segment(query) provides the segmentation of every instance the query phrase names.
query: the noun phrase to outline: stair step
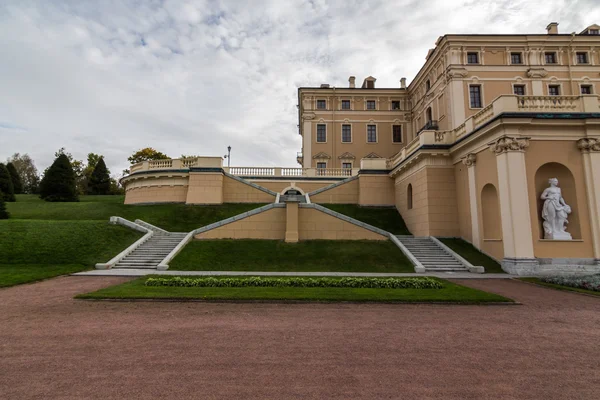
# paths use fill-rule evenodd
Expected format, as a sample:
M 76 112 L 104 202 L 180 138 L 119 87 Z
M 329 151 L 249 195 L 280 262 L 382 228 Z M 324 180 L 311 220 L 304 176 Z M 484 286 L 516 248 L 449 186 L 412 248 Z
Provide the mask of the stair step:
M 147 266 L 129 265 L 122 265 L 118 264 L 114 267 L 116 268 L 129 269 L 157 269 L 156 266 Z

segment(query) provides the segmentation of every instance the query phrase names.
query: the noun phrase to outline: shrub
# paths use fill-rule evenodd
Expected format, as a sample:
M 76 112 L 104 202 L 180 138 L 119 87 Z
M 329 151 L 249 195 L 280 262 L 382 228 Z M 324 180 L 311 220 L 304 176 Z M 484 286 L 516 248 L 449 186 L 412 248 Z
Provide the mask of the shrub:
M 78 196 L 77 192 L 75 174 L 67 156 L 64 154 L 60 154 L 46 172 L 40 184 L 40 197 L 46 201 L 57 202 L 73 202 L 78 201 Z
M 23 187 L 22 183 L 21 178 L 15 167 L 13 163 L 9 162 L 10 163 L 7 163 L 6 167 L 10 175 L 11 180 L 13 185 L 14 193 L 15 194 L 22 194 L 23 192 Z
M 397 289 L 439 289 L 443 288 L 443 284 L 439 281 L 435 279 L 427 277 L 393 278 L 361 278 L 349 277 L 338 279 L 324 277 L 320 278 L 293 277 L 277 278 L 249 277 L 251 278 L 226 278 L 204 277 L 199 278 L 179 277 L 153 277 L 146 279 L 145 286 L 202 287 L 300 287 L 307 288 L 314 287 L 351 288 L 374 288 Z
M 1 190 L 0 193 L 0 219 L 9 219 L 10 215 L 6 208 L 6 206 Z
M 16 201 L 14 194 L 14 189 L 11 177 L 9 172 L 6 166 L 2 163 L 0 163 L 0 192 L 2 192 L 4 201 L 12 202 Z
M 104 161 L 102 157 L 100 157 L 90 177 L 88 184 L 88 194 L 97 195 L 109 195 L 111 187 L 111 182 L 108 170 Z
M 595 274 L 593 275 L 558 276 L 543 277 L 539 279 L 544 282 L 560 285 L 594 291 L 600 291 L 600 274 Z

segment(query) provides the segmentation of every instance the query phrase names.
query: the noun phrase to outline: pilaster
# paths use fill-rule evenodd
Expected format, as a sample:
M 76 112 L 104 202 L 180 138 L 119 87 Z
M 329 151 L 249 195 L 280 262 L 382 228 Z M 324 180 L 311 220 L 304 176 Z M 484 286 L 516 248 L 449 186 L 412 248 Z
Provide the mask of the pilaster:
M 525 152 L 529 144 L 529 138 L 519 137 L 509 137 L 505 136 L 490 144 L 490 150 L 497 155 L 497 162 L 499 193 L 504 249 L 504 259 L 501 266 L 509 273 L 526 274 L 533 272 L 538 264 L 534 254 L 528 192 L 528 188 L 525 159 Z
M 475 173 L 476 155 L 473 153 L 469 153 L 462 161 L 467 167 L 468 175 L 469 195 L 472 235 L 472 244 L 479 250 L 481 246 L 479 224 L 479 219 L 477 199 L 477 191 Z
M 590 222 L 592 233 L 594 256 L 598 264 L 600 264 L 600 138 L 590 138 L 581 138 L 577 143 L 578 147 L 582 152 L 582 156 L 584 171 L 584 175 L 588 205 L 590 214 Z
M 299 241 L 298 225 L 299 215 L 299 202 L 296 200 L 286 200 L 286 223 L 285 242 L 295 243 Z

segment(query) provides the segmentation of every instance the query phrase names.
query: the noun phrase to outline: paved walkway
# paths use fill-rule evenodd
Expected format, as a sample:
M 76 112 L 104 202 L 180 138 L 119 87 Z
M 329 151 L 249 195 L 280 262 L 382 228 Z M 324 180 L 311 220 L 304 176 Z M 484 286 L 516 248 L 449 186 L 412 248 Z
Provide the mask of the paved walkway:
M 271 272 L 249 271 L 181 271 L 169 270 L 163 271 L 143 269 L 109 269 L 107 270 L 93 270 L 72 274 L 78 276 L 107 276 L 136 277 L 148 275 L 170 275 L 193 276 L 324 276 L 337 277 L 341 276 L 364 277 L 404 277 L 429 276 L 450 279 L 509 279 L 515 275 L 493 273 L 487 274 L 478 274 L 466 272 L 428 272 L 423 274 L 411 273 L 363 273 L 341 272 Z
M 294 399 L 535 399 L 597 399 L 600 380 L 598 357 L 600 338 L 600 299 L 539 287 L 512 280 L 463 280 L 458 282 L 514 298 L 523 306 L 478 306 L 357 304 L 272 304 L 129 302 L 92 302 L 72 299 L 74 295 L 127 281 L 129 278 L 71 276 L 0 290 L 0 398 L 5 399 Z

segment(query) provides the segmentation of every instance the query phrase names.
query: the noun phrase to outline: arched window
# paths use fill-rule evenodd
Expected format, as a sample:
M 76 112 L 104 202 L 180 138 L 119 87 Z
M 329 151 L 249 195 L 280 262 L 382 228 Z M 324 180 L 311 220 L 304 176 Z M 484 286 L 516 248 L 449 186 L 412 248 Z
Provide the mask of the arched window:
M 427 122 L 431 122 L 432 120 L 432 110 L 430 106 L 429 108 L 427 108 L 426 112 L 426 116 Z
M 409 184 L 407 190 L 407 207 L 409 210 L 413 208 L 413 191 L 412 184 Z

